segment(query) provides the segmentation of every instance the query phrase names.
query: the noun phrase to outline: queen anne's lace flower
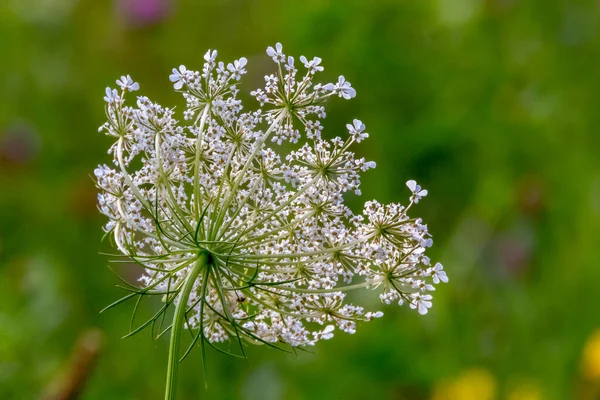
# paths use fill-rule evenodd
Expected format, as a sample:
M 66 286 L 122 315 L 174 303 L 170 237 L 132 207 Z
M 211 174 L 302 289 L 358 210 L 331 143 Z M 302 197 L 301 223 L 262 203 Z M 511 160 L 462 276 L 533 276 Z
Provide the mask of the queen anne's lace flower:
M 106 227 L 120 253 L 143 266 L 145 272 L 129 298 L 146 295 L 161 295 L 165 304 L 152 323 L 173 303 L 182 311 L 186 327 L 197 333 L 194 339 L 211 344 L 233 340 L 242 344 L 284 344 L 302 347 L 333 336 L 336 330 L 354 334 L 358 322 L 381 317 L 382 311 L 369 311 L 347 302 L 346 292 L 361 288 L 380 289 L 382 303 L 406 303 L 423 315 L 431 306 L 433 284 L 449 281 L 440 263 L 432 267 L 424 249 L 432 244 L 425 223 L 407 215 L 412 206 L 428 193 L 413 181 L 406 183 L 412 192 L 408 206 L 367 201 L 362 214 L 356 214 L 344 204 L 343 194 L 349 191 L 360 194 L 360 174 L 376 164 L 354 155 L 353 146 L 368 137 L 363 123 L 355 118 L 344 135 L 328 140 L 321 137 L 325 101 L 335 96 L 350 100 L 357 93 L 341 75 L 336 83 L 317 84 L 314 76 L 323 69 L 320 58 L 299 57 L 306 72 L 301 76 L 293 58 L 286 56 L 280 43 L 266 51 L 277 65 L 277 74 L 265 76 L 265 87 L 252 92 L 260 107 L 246 111 L 238 97 L 237 83 L 246 72 L 245 57 L 226 65 L 216 61 L 217 51 L 207 51 L 202 71 L 188 70 L 185 65 L 173 70 L 170 80 L 187 102 L 182 121 L 175 120 L 174 108 L 166 108 L 140 95 L 132 105 L 127 97 L 140 86 L 127 76 L 116 82 L 121 90 L 106 88 L 106 122 L 99 130 L 116 139 L 109 151 L 114 157 L 112 166 L 102 165 L 95 170 L 100 211 L 109 218 Z M 286 155 L 269 146 L 286 142 L 303 142 Z

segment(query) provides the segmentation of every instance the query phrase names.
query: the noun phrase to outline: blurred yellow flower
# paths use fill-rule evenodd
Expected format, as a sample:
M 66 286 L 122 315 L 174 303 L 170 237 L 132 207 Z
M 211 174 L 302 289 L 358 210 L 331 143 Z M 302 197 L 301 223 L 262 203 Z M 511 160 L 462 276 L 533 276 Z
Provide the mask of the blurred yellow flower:
M 543 400 L 542 390 L 537 383 L 533 382 L 524 382 L 519 384 L 513 389 L 509 393 L 506 400 Z
M 600 381 L 600 329 L 594 332 L 588 339 L 585 345 L 582 357 L 582 362 L 581 364 L 583 376 L 589 380 Z
M 497 386 L 494 376 L 486 369 L 477 367 L 466 370 L 453 380 L 449 381 L 442 381 L 435 386 L 431 400 L 491 400 L 496 399 Z

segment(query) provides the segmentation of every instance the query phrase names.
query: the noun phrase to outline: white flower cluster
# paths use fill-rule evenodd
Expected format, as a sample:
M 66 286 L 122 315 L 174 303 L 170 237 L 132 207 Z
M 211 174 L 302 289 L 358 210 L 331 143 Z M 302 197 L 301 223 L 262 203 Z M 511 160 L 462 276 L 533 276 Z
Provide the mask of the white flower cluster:
M 315 75 L 323 70 L 320 58 L 299 57 L 305 73 L 301 74 L 293 57 L 286 56 L 280 43 L 266 51 L 276 64 L 277 73 L 265 77 L 265 87 L 252 92 L 260 107 L 247 112 L 238 98 L 238 81 L 246 72 L 245 57 L 227 65 L 216 60 L 217 51 L 207 51 L 202 71 L 192 71 L 181 65 L 169 78 L 187 102 L 182 121 L 175 120 L 174 109 L 166 108 L 140 95 L 133 106 L 125 98 L 140 87 L 127 76 L 117 81 L 120 90 L 106 88 L 106 122 L 99 130 L 117 140 L 109 151 L 114 157 L 114 166 L 102 165 L 95 170 L 100 210 L 110 219 L 105 226 L 121 254 L 145 268 L 140 287 L 135 285 L 130 296 L 160 295 L 166 305 L 184 306 L 185 326 L 199 335 L 195 337 L 212 344 L 232 340 L 253 344 L 313 345 L 318 340 L 331 338 L 336 329 L 354 334 L 358 321 L 368 321 L 383 315 L 346 302 L 347 291 L 360 288 L 381 289 L 380 299 L 385 303 L 406 303 L 424 315 L 430 306 L 434 284 L 448 281 L 440 263 L 432 265 L 424 250 L 433 243 L 421 219 L 407 216 L 412 205 L 428 194 L 413 181 L 406 182 L 412 194 L 408 206 L 367 201 L 362 214 L 355 214 L 344 204 L 343 193 L 350 191 L 360 195 L 360 174 L 376 165 L 356 156 L 351 149 L 369 136 L 363 123 L 356 119 L 347 126 L 348 133 L 328 141 L 321 136 L 326 102 L 329 97 L 353 98 L 357 93 L 341 75 L 336 83 L 314 83 Z M 269 146 L 304 140 L 286 155 Z

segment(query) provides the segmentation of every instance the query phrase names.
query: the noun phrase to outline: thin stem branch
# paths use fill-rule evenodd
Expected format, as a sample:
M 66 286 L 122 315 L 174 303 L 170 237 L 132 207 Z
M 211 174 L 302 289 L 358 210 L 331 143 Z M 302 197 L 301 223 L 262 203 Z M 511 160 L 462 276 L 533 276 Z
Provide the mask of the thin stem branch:
M 244 179 L 246 172 L 261 149 L 263 145 L 277 127 L 285 115 L 282 111 L 274 120 L 262 137 L 259 139 L 253 152 L 248 158 L 238 175 L 234 183 L 229 195 L 221 207 L 221 209 L 217 215 L 216 226 L 219 226 L 226 213 L 228 208 L 232 201 L 242 180 Z
M 203 131 L 210 108 L 210 103 L 207 103 L 203 111 L 200 123 L 196 145 L 196 151 L 194 163 L 194 204 L 195 208 L 194 209 L 196 218 L 198 218 L 200 214 L 201 205 L 200 204 L 200 192 L 199 175 L 200 159 L 202 147 L 203 139 Z

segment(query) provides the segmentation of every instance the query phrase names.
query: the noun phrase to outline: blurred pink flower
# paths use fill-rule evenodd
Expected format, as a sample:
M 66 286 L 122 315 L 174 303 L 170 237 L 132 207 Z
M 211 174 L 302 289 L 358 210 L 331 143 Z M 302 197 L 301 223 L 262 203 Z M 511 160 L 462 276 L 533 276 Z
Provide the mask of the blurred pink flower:
M 166 19 L 170 14 L 173 7 L 173 0 L 117 0 L 117 7 L 119 12 L 127 23 L 136 26 L 143 26 L 156 24 Z
M 0 132 L 0 165 L 5 164 L 12 166 L 23 166 L 29 164 L 32 160 L 36 158 L 40 151 L 41 147 L 41 140 L 36 130 L 30 125 L 26 123 L 15 123 Z

